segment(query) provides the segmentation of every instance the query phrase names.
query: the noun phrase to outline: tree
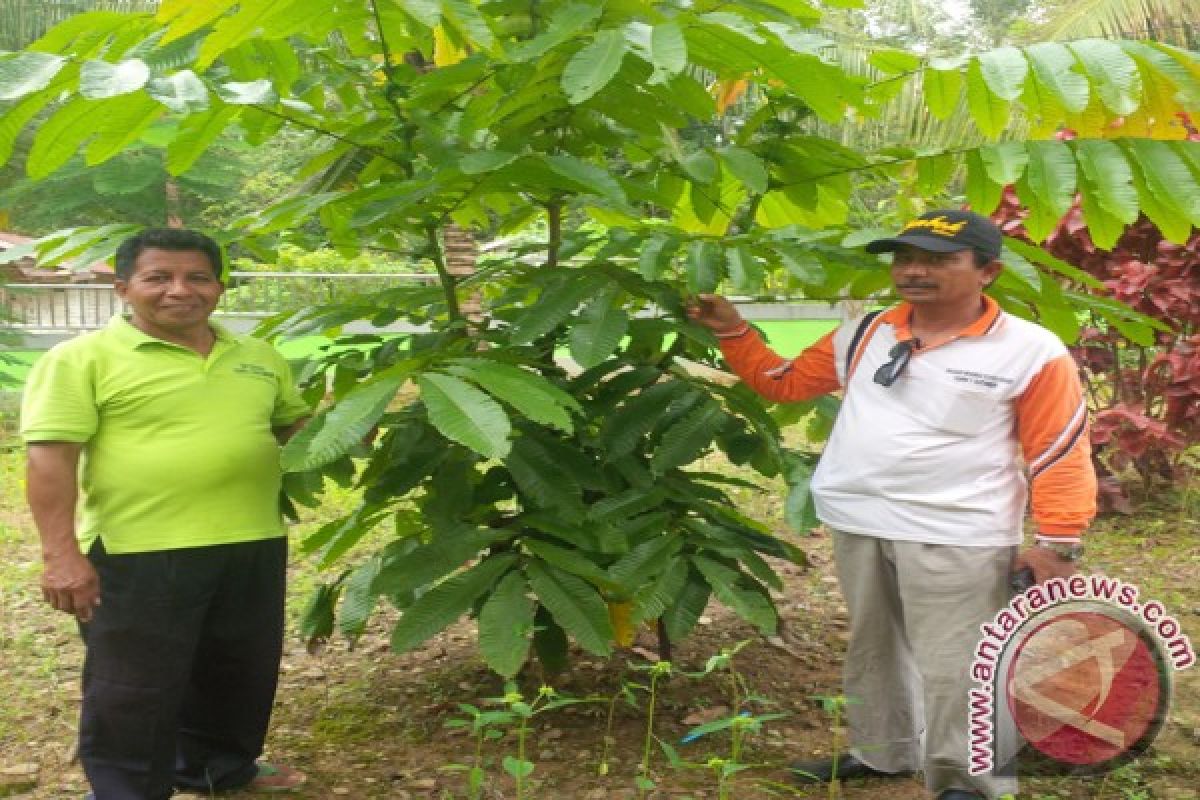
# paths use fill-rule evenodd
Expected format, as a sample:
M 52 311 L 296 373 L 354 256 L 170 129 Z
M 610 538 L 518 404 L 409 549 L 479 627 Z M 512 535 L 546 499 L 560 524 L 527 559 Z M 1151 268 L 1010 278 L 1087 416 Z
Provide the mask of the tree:
M 154 15 L 89 14 L 69 20 L 26 51 L 0 59 L 0 98 L 16 101 L 0 129 L 0 148 L 41 109 L 59 103 L 35 134 L 26 172 L 49 176 L 81 149 L 88 164 L 101 165 L 166 116 L 177 122 L 166 144 L 168 169 L 184 175 L 225 127 L 237 123 L 257 142 L 288 128 L 323 134 L 330 145 L 299 172 L 333 174 L 318 192 L 298 191 L 220 235 L 263 254 L 282 244 L 395 247 L 415 237 L 442 281 L 436 289 L 395 288 L 351 306 L 321 307 L 274 322 L 271 333 L 328 330 L 353 319 L 429 321 L 433 330 L 404 341 L 365 338 L 308 366 L 314 398 L 330 387 L 336 399 L 284 451 L 290 493 L 309 503 L 326 475 L 363 487 L 362 507 L 316 532 L 305 545 L 335 565 L 375 526 L 391 520 L 396 536 L 315 595 L 305 625 L 313 636 L 339 628 L 355 635 L 381 594 L 406 609 L 392 635 L 397 649 L 412 647 L 468 611 L 479 618 L 482 655 L 497 672 L 513 674 L 533 646 L 545 665 L 562 665 L 569 636 L 590 652 L 605 655 L 633 624 L 656 619 L 672 639 L 687 634 L 711 595 L 765 631 L 777 623 L 768 589 L 779 582 L 761 554 L 801 559 L 799 551 L 735 510 L 723 490 L 733 479 L 708 472 L 696 460 L 715 446 L 736 463 L 788 479 L 787 516 L 799 530 L 813 523 L 806 487 L 814 456 L 782 447 L 777 422 L 744 387 L 729 388 L 693 374 L 683 360 L 713 363 L 711 335 L 685 322 L 682 295 L 726 286 L 752 292 L 765 282 L 813 297 L 868 296 L 886 286 L 886 272 L 857 246 L 872 232 L 845 232 L 864 185 L 876 200 L 937 195 L 962 171 L 970 204 L 989 213 L 1011 182 L 1032 211 L 1025 224 L 1035 239 L 1046 235 L 1080 191 L 1089 223 L 1106 231 L 1145 213 L 1175 238 L 1200 219 L 1200 154 L 1171 115 L 1197 107 L 1200 65 L 1194 54 L 1155 43 L 1091 41 L 1001 49 L 948 64 L 892 48 L 872 54 L 868 63 L 887 77 L 873 81 L 828 61 L 817 8 L 801 2 L 602 4 L 569 0 L 475 4 L 472 0 L 168 2 Z M 826 126 L 876 117 L 909 83 L 920 82 L 930 115 L 967 118 L 983 139 L 1002 139 L 1019 104 L 1037 132 L 1069 124 L 1079 141 L 1011 139 L 946 151 L 856 148 L 823 134 Z M 993 290 L 999 302 L 1074 339 L 1082 306 L 1132 330 L 1147 330 L 1145 318 L 1120 304 L 1096 304 L 1063 283 L 1089 276 L 1014 239 L 1007 273 Z M 444 238 L 449 225 L 500 235 L 536 224 L 544 224 L 545 240 L 460 282 L 446 268 Z M 60 254 L 102 253 L 119 231 L 62 231 L 37 245 Z M 754 98 L 741 126 L 725 125 L 724 112 L 737 96 Z M 383 431 L 360 472 L 351 460 L 376 422 Z M 465 318 L 461 292 L 482 294 L 483 318 Z

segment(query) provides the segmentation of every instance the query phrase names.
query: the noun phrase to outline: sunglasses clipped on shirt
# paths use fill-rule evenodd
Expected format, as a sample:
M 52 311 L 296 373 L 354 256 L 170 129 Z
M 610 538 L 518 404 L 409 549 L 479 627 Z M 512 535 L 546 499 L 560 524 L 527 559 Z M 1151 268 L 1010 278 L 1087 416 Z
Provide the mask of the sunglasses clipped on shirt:
M 914 338 L 900 341 L 895 344 L 888 353 L 889 360 L 880 366 L 874 374 L 874 382 L 884 387 L 892 386 L 907 366 L 915 349 L 920 348 L 920 341 Z

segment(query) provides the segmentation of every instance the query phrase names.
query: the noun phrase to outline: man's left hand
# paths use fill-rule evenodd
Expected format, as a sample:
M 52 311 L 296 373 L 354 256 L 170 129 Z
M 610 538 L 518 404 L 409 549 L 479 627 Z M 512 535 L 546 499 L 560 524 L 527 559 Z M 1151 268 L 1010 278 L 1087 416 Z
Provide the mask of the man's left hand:
M 1035 582 L 1039 584 L 1056 577 L 1067 578 L 1079 572 L 1077 562 L 1064 558 L 1049 548 L 1033 546 L 1024 548 L 1017 555 L 1011 568 L 1014 575 L 1025 567 L 1032 570 Z

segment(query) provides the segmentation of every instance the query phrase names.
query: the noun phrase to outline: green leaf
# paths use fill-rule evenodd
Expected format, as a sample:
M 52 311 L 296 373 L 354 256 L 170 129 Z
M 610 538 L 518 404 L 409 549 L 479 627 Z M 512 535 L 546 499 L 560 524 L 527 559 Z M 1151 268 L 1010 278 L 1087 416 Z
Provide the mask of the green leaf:
M 1183 245 L 1189 240 L 1194 226 L 1200 226 L 1200 186 L 1185 160 L 1171 148 L 1170 142 L 1142 139 L 1123 140 L 1123 146 L 1135 165 L 1135 182 L 1143 210 L 1170 241 Z
M 693 569 L 689 569 L 687 580 L 674 599 L 673 603 L 661 617 L 669 638 L 673 641 L 682 641 L 694 627 L 708 604 L 712 589 L 702 576 Z
M 700 555 L 694 555 L 691 560 L 694 565 L 709 583 L 714 593 L 720 601 L 744 619 L 757 627 L 765 634 L 769 635 L 775 632 L 778 621 L 776 612 L 764 590 L 746 588 L 744 584 L 752 580 L 739 572 L 716 561 Z
M 699 149 L 688 152 L 679 162 L 681 167 L 692 181 L 706 185 L 714 182 L 718 175 L 718 168 L 716 160 L 706 150 Z
M 501 580 L 483 606 L 479 615 L 479 650 L 486 664 L 495 672 L 506 678 L 514 677 L 528 658 L 534 621 L 534 602 L 526 595 L 528 587 L 523 573 L 513 570 Z
M 570 59 L 562 73 L 561 85 L 571 105 L 581 104 L 592 97 L 609 83 L 619 70 L 626 51 L 624 31 L 609 29 L 598 32 L 591 43 L 580 50 Z
M 513 344 L 527 344 L 548 333 L 568 318 L 584 300 L 592 296 L 599 288 L 596 282 L 581 274 L 572 271 L 560 273 L 562 280 L 553 281 L 544 286 L 536 302 L 520 314 L 511 327 Z
M 459 168 L 465 175 L 472 175 L 481 174 L 493 171 L 507 165 L 516 159 L 516 154 L 495 150 L 486 150 L 466 154 L 459 160 Z
M 1080 113 L 1087 107 L 1090 94 L 1088 79 L 1075 69 L 1076 59 L 1065 45 L 1055 42 L 1040 42 L 1025 48 L 1025 54 L 1032 68 L 1032 78 L 1067 111 L 1073 113 Z
M 1111 249 L 1125 226 L 1136 221 L 1139 211 L 1137 191 L 1133 183 L 1133 171 L 1120 148 L 1114 142 L 1099 140 L 1080 140 L 1072 143 L 1080 170 L 1086 182 L 1082 195 L 1083 212 L 1094 241 L 1105 249 Z
M 97 135 L 88 145 L 85 151 L 85 163 L 89 166 L 100 164 L 115 156 L 141 137 L 150 125 L 163 116 L 163 107 L 153 99 L 143 94 L 121 100 L 103 116 L 96 126 Z M 155 155 L 154 160 L 158 178 L 164 177 L 160 159 Z
M 537 373 L 512 365 L 486 359 L 461 359 L 453 362 L 446 372 L 475 382 L 496 398 L 512 406 L 522 414 L 537 423 L 551 426 L 568 433 L 572 432 L 573 428 L 570 412 L 582 414 L 583 410 L 576 399 Z
M 168 76 L 151 80 L 147 86 L 147 94 L 175 113 L 188 114 L 204 111 L 209 108 L 209 97 L 206 85 L 190 70 L 182 70 Z
M 20 52 L 0 55 L 0 101 L 14 100 L 45 88 L 58 73 L 67 61 L 63 56 L 37 52 Z
M 905 51 L 884 48 L 872 51 L 868 56 L 868 63 L 885 74 L 898 74 L 914 72 L 920 67 L 922 60 L 918 55 Z
M 382 373 L 351 391 L 331 408 L 324 411 L 287 442 L 281 453 L 281 464 L 284 471 L 293 472 L 318 468 L 335 460 L 360 443 L 382 415 L 397 392 L 407 379 L 407 371 L 393 371 Z
M 669 381 L 650 386 L 624 402 L 605 422 L 600 435 L 600 440 L 604 445 L 605 459 L 611 463 L 633 452 L 646 434 L 652 430 L 667 407 L 687 389 L 687 385 L 679 381 Z
M 177 176 L 182 174 L 192 167 L 196 161 L 221 134 L 229 124 L 239 116 L 241 110 L 235 107 L 221 105 L 208 111 L 188 116 L 180 126 L 179 132 L 167 147 L 167 168 L 169 173 Z
M 368 560 L 351 572 L 344 582 L 343 598 L 338 619 L 338 626 L 340 633 L 353 639 L 362 635 L 379 596 L 373 587 L 382 563 L 382 558 L 377 556 Z
M 660 534 L 640 544 L 609 567 L 608 572 L 616 583 L 624 588 L 627 594 L 633 594 L 665 570 L 678 554 L 683 544 L 682 537 L 677 535 Z
M 245 82 L 229 82 L 218 85 L 216 92 L 221 100 L 230 105 L 267 105 L 279 100 L 271 81 L 266 78 L 253 81 Z
M 236 0 L 209 0 L 203 3 L 197 3 L 192 0 L 165 0 L 159 8 L 157 19 L 160 23 L 169 24 L 166 33 L 159 42 L 160 47 L 205 27 L 221 16 L 238 1 Z
M 973 210 L 980 214 L 987 215 L 993 212 L 999 204 L 1003 191 L 1004 186 L 996 182 L 989 176 L 987 167 L 979 149 L 968 151 L 966 158 L 967 171 L 966 190 L 967 201 Z
M 151 74 L 146 64 L 138 59 L 131 59 L 115 64 L 100 60 L 85 61 L 80 70 L 79 94 L 90 99 L 102 99 L 130 93 L 145 86 Z
M 1010 102 L 991 90 L 985 78 L 982 65 L 978 59 L 972 59 L 968 66 L 966 82 L 968 108 L 972 117 L 981 133 L 990 138 L 996 138 L 1007 127 L 1010 111 Z
M 947 120 L 957 109 L 963 86 L 963 76 L 959 70 L 941 70 L 928 67 L 923 72 L 922 96 L 931 115 L 938 120 Z
M 667 429 L 653 455 L 651 465 L 655 473 L 661 475 L 668 471 L 693 461 L 709 447 L 716 436 L 728 423 L 730 418 L 720 405 L 709 397 L 701 406 Z
M 709 240 L 695 240 L 690 245 L 688 250 L 687 271 L 687 281 L 688 291 L 692 293 L 703 293 L 715 291 L 721 278 L 722 250 L 717 242 Z
M 579 192 L 597 194 L 618 202 L 625 202 L 624 194 L 619 184 L 607 170 L 567 154 L 544 155 L 543 161 L 555 173 L 572 181 Z
M 582 490 L 578 483 L 560 470 L 554 460 L 539 443 L 526 436 L 521 436 L 515 443 L 505 460 L 506 464 L 524 499 L 534 505 L 544 508 L 558 508 L 582 518 Z
M 673 254 L 677 246 L 677 242 L 672 238 L 664 236 L 655 236 L 646 240 L 639 255 L 639 273 L 648 281 L 658 280 L 669 265 Z
M 1024 142 L 1004 142 L 979 147 L 978 152 L 987 170 L 988 177 L 994 182 L 1003 186 L 1015 183 L 1022 176 L 1029 161 L 1029 156 Z
M 551 17 L 546 29 L 530 40 L 522 43 L 510 51 L 510 57 L 516 61 L 520 61 L 538 58 L 547 52 L 577 35 L 600 16 L 603 10 L 599 4 L 585 3 L 571 3 L 558 9 Z
M 1140 75 L 1135 61 L 1123 51 L 1118 43 L 1099 39 L 1090 39 L 1070 43 L 1067 45 L 1079 60 L 1103 104 L 1115 115 L 1129 115 L 1139 107 L 1142 88 Z
M 761 159 L 753 153 L 742 148 L 730 146 L 718 152 L 729 171 L 742 182 L 749 191 L 754 194 L 762 194 L 767 191 L 769 178 L 767 170 Z
M 584 308 L 579 320 L 572 328 L 568 336 L 571 356 L 585 370 L 603 362 L 614 352 L 628 331 L 629 316 L 617 302 L 618 290 L 614 287 L 599 294 Z
M 981 74 L 987 86 L 994 95 L 1006 101 L 1013 101 L 1020 97 L 1028 69 L 1028 63 L 1020 50 L 1010 46 L 1006 46 L 982 53 L 976 58 Z
M 35 137 L 26 162 L 27 175 L 35 180 L 43 178 L 60 168 L 75 154 L 82 143 L 94 136 L 94 114 L 101 107 L 102 101 L 75 98 L 58 109 L 47 121 L 42 124 Z
M 466 562 L 479 556 L 481 550 L 495 543 L 506 534 L 493 530 L 464 527 L 453 533 L 438 537 L 428 544 L 422 545 L 410 550 L 397 549 L 392 546 L 385 550 L 384 561 L 372 587 L 377 593 L 394 596 L 416 591 L 436 581 L 458 569 Z
M 606 591 L 617 591 L 621 586 L 613 580 L 606 571 L 599 566 L 582 549 L 570 548 L 526 536 L 522 541 L 523 546 L 533 555 L 550 565 L 575 575 Z
M 643 586 L 636 592 L 634 597 L 635 609 L 630 622 L 635 625 L 660 618 L 679 596 L 687 580 L 689 569 L 687 558 L 676 556 L 659 573 L 653 582 Z
M 1024 174 L 1016 184 L 1017 194 L 1030 211 L 1024 222 L 1027 232 L 1035 242 L 1043 241 L 1073 205 L 1077 186 L 1076 165 L 1072 152 L 1065 142 L 1052 141 L 1031 141 L 1026 143 L 1029 162 Z
M 486 394 L 465 381 L 450 375 L 435 373 L 425 373 L 418 380 L 430 423 L 449 439 L 462 444 L 488 458 L 504 458 L 512 448 L 509 438 L 511 424 L 502 407 Z
M 568 667 L 568 640 L 563 630 L 544 606 L 539 605 L 535 615 L 535 626 L 533 644 L 537 657 L 543 668 L 549 675 L 563 672 Z
M 485 50 L 490 50 L 495 44 L 495 38 L 488 24 L 487 20 L 472 0 L 442 0 L 442 18 L 461 34 L 462 38 L 470 44 L 477 46 Z
M 535 765 L 533 762 L 518 759 L 510 755 L 506 755 L 502 760 L 502 766 L 505 772 L 515 778 L 523 778 L 529 775 L 534 771 Z
M 511 569 L 517 559 L 516 554 L 504 553 L 486 558 L 474 566 L 446 580 L 419 597 L 403 614 L 392 630 L 391 644 L 394 652 L 407 652 L 450 625 L 470 609 L 478 597 L 490 589 L 498 577 Z
M 301 614 L 298 626 L 302 639 L 306 642 L 310 643 L 327 639 L 332 633 L 334 628 L 335 609 L 341 589 L 341 579 L 331 584 L 320 584 L 309 598 L 308 602 Z
M 786 476 L 788 487 L 788 492 L 784 509 L 784 517 L 789 526 L 797 532 L 808 533 L 819 524 L 810 488 L 810 483 L 814 465 L 802 460 L 797 459 L 788 471 Z
M 753 293 L 758 291 L 762 286 L 765 279 L 765 271 L 760 261 L 746 248 L 738 246 L 725 249 L 725 254 L 729 276 L 734 287 L 737 291 L 745 293 Z
M 671 77 L 682 72 L 687 64 L 687 45 L 680 27 L 673 20 L 655 26 L 651 32 L 650 43 L 650 60 L 655 69 L 648 81 L 652 84 L 664 83 Z
M 538 562 L 530 562 L 524 568 L 539 601 L 550 613 L 563 630 L 575 639 L 580 646 L 594 655 L 607 656 L 611 653 L 611 643 L 613 635 L 606 604 L 597 592 L 586 582 L 575 576 L 551 566 Z

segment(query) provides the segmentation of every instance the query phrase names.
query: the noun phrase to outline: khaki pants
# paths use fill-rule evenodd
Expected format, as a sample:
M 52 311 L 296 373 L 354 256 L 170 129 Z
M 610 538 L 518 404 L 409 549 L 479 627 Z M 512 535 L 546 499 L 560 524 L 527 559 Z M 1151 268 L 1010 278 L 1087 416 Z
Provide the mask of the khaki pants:
M 833 540 L 840 585 L 849 610 L 851 629 L 844 671 L 844 693 L 850 703 L 846 712 L 853 755 L 875 769 L 892 772 L 924 770 L 926 785 L 935 795 L 950 788 L 973 790 L 993 799 L 1016 791 L 1016 778 L 968 774 L 968 694 L 972 656 L 981 636 L 979 628 L 1010 600 L 1009 574 L 1016 547 L 960 547 L 899 541 L 835 532 Z

